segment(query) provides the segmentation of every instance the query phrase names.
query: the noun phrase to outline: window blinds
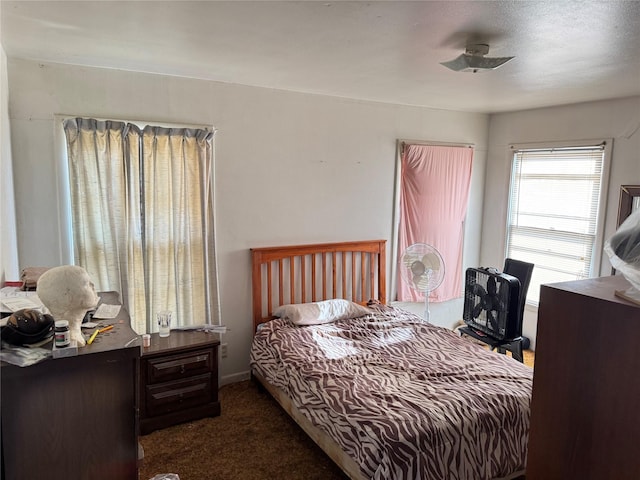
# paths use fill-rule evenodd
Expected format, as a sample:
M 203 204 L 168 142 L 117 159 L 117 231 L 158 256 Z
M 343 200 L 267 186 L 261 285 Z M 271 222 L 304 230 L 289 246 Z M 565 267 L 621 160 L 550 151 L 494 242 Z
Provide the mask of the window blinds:
M 595 146 L 545 149 L 523 149 L 514 151 L 510 191 L 507 233 L 507 257 L 534 263 L 535 267 L 527 300 L 538 303 L 540 284 L 580 279 L 591 276 L 596 239 L 604 157 L 604 144 Z

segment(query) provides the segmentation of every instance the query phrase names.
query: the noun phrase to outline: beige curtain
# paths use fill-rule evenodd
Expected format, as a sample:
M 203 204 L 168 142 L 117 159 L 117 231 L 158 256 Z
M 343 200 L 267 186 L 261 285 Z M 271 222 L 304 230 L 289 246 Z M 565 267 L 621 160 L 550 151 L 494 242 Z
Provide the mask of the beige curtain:
M 75 263 L 87 269 L 100 291 L 114 290 L 121 293 L 123 303 L 130 311 L 133 327 L 138 333 L 158 331 L 154 315 L 161 310 L 171 310 L 174 314 L 173 327 L 219 322 L 217 275 L 215 266 L 213 216 L 213 132 L 205 129 L 170 129 L 146 126 L 142 131 L 133 124 L 77 118 L 64 121 L 64 129 L 67 138 Z
M 212 236 L 208 233 L 213 224 L 213 212 L 210 207 L 213 202 L 211 185 L 212 175 L 211 166 L 213 133 L 199 129 L 172 129 L 146 126 L 142 132 L 142 163 L 145 174 L 143 182 L 144 188 L 143 202 L 145 215 L 144 228 L 147 284 L 149 288 L 150 312 L 153 319 L 157 310 L 172 310 L 179 325 L 202 323 L 204 319 L 210 318 L 207 280 L 214 268 L 213 258 L 206 253 L 212 251 Z

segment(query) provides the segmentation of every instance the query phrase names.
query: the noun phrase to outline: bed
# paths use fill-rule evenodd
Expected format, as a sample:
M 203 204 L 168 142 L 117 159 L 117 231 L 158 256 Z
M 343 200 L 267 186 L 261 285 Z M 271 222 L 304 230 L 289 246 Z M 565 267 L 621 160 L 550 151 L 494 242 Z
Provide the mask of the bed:
M 254 337 L 251 350 L 251 376 L 261 383 L 300 426 L 352 480 L 376 480 L 499 479 L 516 478 L 524 473 L 528 435 L 532 369 L 506 356 L 491 352 L 449 330 L 426 323 L 418 316 L 386 304 L 386 265 L 385 240 L 377 240 L 251 249 Z

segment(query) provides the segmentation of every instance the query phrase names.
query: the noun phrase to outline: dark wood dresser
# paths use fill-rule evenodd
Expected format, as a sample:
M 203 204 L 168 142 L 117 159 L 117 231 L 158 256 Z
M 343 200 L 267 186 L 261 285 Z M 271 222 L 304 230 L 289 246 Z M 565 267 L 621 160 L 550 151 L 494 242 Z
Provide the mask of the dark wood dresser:
M 19 367 L 3 363 L 0 368 L 1 384 L 2 457 L 3 480 L 70 480 L 138 480 L 138 416 L 137 407 L 138 363 L 140 355 L 140 342 L 128 343 L 138 335 L 131 329 L 128 313 L 123 309 L 116 319 L 99 321 L 104 324 L 114 324 L 114 329 L 97 336 L 92 344 L 79 348 L 77 356 L 49 359 L 28 367 Z M 119 303 L 117 294 L 100 294 L 106 303 Z
M 208 416 L 216 416 L 220 414 L 220 404 L 218 398 L 218 354 L 219 338 L 217 334 L 195 331 L 179 331 L 173 330 L 169 337 L 160 337 L 157 333 L 151 335 L 151 345 L 143 349 L 141 361 L 140 406 L 140 434 L 147 434 L 154 430 Z
M 640 353 L 640 307 L 614 295 L 615 290 L 626 290 L 630 285 L 622 276 L 613 276 L 541 286 L 531 412 L 531 422 L 526 480 L 640 480 Z

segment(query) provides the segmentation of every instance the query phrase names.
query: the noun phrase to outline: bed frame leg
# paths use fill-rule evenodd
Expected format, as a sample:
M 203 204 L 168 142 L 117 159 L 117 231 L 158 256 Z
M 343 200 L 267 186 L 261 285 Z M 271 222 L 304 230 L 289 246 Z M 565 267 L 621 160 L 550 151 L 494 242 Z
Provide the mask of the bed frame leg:
M 264 393 L 267 391 L 260 381 L 254 376 L 253 371 L 251 371 L 250 374 L 250 382 L 255 385 L 260 393 Z

